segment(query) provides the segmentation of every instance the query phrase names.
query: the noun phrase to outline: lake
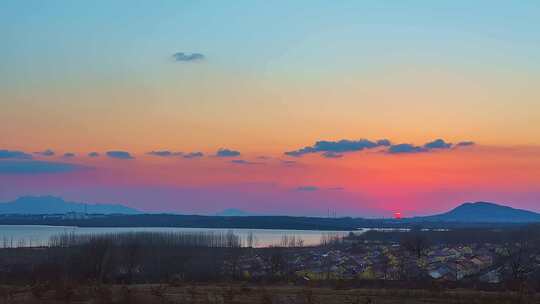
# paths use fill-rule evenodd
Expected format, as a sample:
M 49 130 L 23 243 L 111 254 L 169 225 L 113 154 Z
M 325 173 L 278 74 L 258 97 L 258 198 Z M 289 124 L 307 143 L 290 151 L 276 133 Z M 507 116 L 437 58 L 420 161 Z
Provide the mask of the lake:
M 51 237 L 63 234 L 101 234 L 131 232 L 202 232 L 225 233 L 231 231 L 241 239 L 245 243 L 251 233 L 254 238 L 254 247 L 268 247 L 274 245 L 280 244 L 284 236 L 289 238 L 293 237 L 302 240 L 304 246 L 319 245 L 323 237 L 345 236 L 350 232 L 344 231 L 324 231 L 302 230 L 282 230 L 260 229 L 241 229 L 197 228 L 157 227 L 153 228 L 147 227 L 116 227 L 112 228 L 94 227 L 73 227 L 51 226 L 23 225 L 0 225 L 0 248 L 9 247 L 32 247 L 47 246 Z M 369 229 L 359 229 L 354 233 L 362 233 Z

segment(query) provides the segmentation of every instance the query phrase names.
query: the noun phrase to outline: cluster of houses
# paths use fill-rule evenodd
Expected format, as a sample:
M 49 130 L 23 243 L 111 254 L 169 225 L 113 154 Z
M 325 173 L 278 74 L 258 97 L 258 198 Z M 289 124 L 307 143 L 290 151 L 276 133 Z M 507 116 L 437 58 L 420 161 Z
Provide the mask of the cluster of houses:
M 351 250 L 351 248 L 343 248 L 339 249 L 322 247 L 302 248 L 287 251 L 283 256 L 285 260 L 280 270 L 284 273 L 293 274 L 306 280 L 343 279 L 361 279 L 398 280 L 402 278 L 403 274 L 410 275 L 416 271 L 418 276 L 429 277 L 434 280 L 459 281 L 465 278 L 474 276 L 481 281 L 492 283 L 500 282 L 500 277 L 497 270 L 493 266 L 497 251 L 496 245 L 486 244 L 453 247 L 440 245 L 431 247 L 420 259 L 410 255 L 404 256 L 402 248 L 397 244 L 390 245 L 380 244 L 363 245 L 362 250 Z M 257 252 L 240 258 L 239 265 L 242 275 L 251 278 L 265 277 L 276 271 L 271 257 L 263 256 Z
M 459 246 L 452 248 L 441 246 L 433 247 L 428 253 L 426 260 L 426 268 L 430 277 L 434 279 L 441 279 L 451 281 L 458 281 L 473 275 L 479 274 L 488 269 L 493 265 L 494 256 L 497 248 L 493 245 L 487 244 L 481 246 L 477 245 L 463 246 Z M 498 282 L 498 278 L 492 277 L 485 277 L 481 274 L 480 279 L 494 283 Z

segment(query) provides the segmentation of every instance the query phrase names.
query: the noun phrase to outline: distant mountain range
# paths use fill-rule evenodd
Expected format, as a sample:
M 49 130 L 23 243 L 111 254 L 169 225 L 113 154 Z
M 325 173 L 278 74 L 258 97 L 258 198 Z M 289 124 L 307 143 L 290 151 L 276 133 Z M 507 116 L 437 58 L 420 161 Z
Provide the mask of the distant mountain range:
M 89 204 L 73 202 L 68 202 L 60 198 L 52 196 L 24 196 L 26 197 L 21 197 L 12 202 L 0 203 L 0 214 L 62 214 L 70 212 L 86 212 L 90 214 L 139 214 L 141 212 L 133 208 L 118 204 Z
M 449 222 L 472 223 L 519 223 L 540 222 L 540 214 L 528 210 L 518 209 L 494 203 L 486 202 L 468 202 L 462 204 L 455 208 L 445 213 L 427 216 L 408 218 L 403 219 L 404 222 Z M 254 214 L 238 209 L 230 208 L 216 214 L 216 216 L 226 216 L 230 217 L 243 216 L 259 216 Z
M 518 209 L 506 206 L 488 202 L 467 202 L 445 213 L 430 216 L 418 217 L 407 219 L 415 222 L 419 221 L 438 222 L 451 222 L 474 223 L 517 223 L 540 222 L 540 214 L 528 210 Z
M 476 202 L 472 203 L 465 203 L 445 213 L 428 216 L 416 217 L 399 220 L 402 224 L 427 223 L 496 223 L 503 224 L 540 222 L 540 214 L 530 211 L 487 202 Z M 0 203 L 0 214 L 24 214 L 28 215 L 45 214 L 62 214 L 70 212 L 86 212 L 89 214 L 124 214 L 128 215 L 143 214 L 139 210 L 118 204 L 89 204 L 65 201 L 61 198 L 52 196 L 26 196 L 18 198 L 14 201 L 5 203 Z M 267 218 L 279 218 L 274 216 L 263 216 L 251 213 L 238 209 L 230 208 L 217 213 L 216 216 L 225 217 L 249 218 L 256 222 L 260 221 Z M 386 220 L 351 218 L 343 218 L 341 219 L 333 219 L 339 221 L 382 221 L 386 222 Z M 327 220 L 324 218 L 320 218 L 315 221 L 321 222 Z

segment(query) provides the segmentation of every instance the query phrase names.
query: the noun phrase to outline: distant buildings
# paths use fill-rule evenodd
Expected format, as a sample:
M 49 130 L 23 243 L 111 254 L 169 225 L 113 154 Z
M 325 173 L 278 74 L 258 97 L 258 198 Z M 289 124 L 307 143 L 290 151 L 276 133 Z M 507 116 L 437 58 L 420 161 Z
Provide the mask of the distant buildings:
M 467 279 L 472 279 L 488 283 L 501 283 L 501 276 L 499 272 L 494 266 L 494 257 L 496 256 L 497 246 L 489 244 L 472 244 L 468 246 L 456 246 L 442 245 L 432 246 L 426 256 L 419 259 L 406 255 L 400 245 L 392 244 L 363 243 L 361 252 L 354 251 L 346 244 L 345 248 L 335 249 L 320 247 L 293 249 L 287 255 L 286 261 L 288 272 L 304 280 L 347 279 L 401 280 L 407 277 L 428 278 L 439 281 L 459 281 Z M 240 268 L 245 277 L 254 278 L 268 276 L 271 268 L 270 261 L 259 256 L 248 256 L 240 258 Z

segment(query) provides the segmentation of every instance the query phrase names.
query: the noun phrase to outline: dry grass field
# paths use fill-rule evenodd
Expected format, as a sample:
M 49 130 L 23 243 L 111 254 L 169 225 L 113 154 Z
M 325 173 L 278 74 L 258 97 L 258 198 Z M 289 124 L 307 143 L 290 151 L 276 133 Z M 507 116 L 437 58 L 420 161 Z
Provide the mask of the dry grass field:
M 25 287 L 1 287 L 1 303 L 11 304 L 20 303 L 128 303 L 167 304 L 171 303 L 186 304 L 196 303 L 205 304 L 245 304 L 249 303 L 264 304 L 389 304 L 449 303 L 462 304 L 493 304 L 504 303 L 513 304 L 540 303 L 540 295 L 531 295 L 521 296 L 508 292 L 487 292 L 463 290 L 440 291 L 381 289 L 359 289 L 339 290 L 328 288 L 316 288 L 293 286 L 273 286 L 217 285 L 195 285 L 177 286 L 144 284 L 146 285 L 114 286 L 106 285 L 89 287 L 85 286 L 65 286 L 47 287 L 43 286 Z

